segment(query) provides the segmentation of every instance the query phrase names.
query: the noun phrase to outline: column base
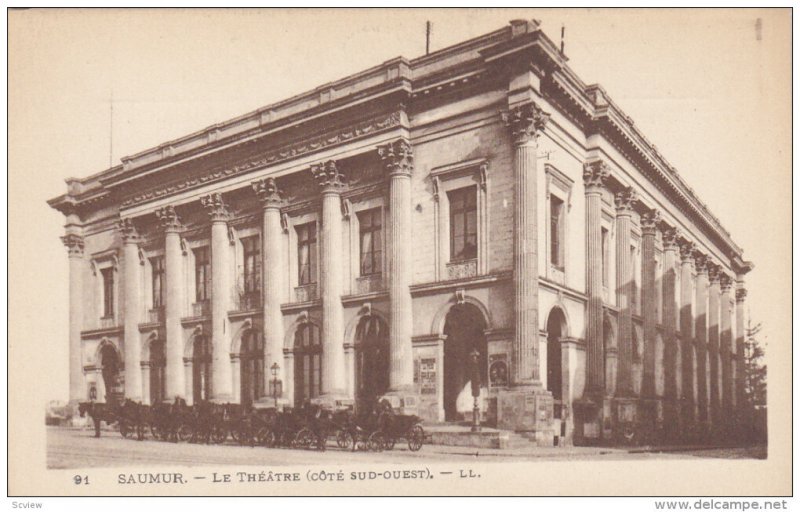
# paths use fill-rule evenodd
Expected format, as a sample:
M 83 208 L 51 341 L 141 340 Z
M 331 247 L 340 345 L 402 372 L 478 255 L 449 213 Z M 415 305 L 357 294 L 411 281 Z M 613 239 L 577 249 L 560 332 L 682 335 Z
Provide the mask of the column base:
M 499 391 L 497 395 L 497 422 L 498 428 L 512 430 L 519 432 L 534 432 L 537 444 L 543 446 L 553 446 L 553 442 L 556 431 L 553 419 L 553 398 L 551 393 L 538 384 L 516 386 L 508 390 Z
M 393 411 L 397 414 L 419 416 L 419 406 L 420 398 L 418 393 L 410 385 L 408 389 L 403 389 L 390 391 L 381 396 L 379 401 L 387 401 L 391 406 Z

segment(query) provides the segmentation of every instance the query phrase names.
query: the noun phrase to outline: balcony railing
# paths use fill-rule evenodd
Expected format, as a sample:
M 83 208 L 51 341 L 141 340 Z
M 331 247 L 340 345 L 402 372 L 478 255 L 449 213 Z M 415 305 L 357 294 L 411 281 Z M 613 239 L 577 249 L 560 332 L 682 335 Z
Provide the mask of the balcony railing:
M 448 279 L 453 280 L 474 277 L 477 275 L 477 258 L 468 260 L 453 262 L 447 264 Z
M 361 276 L 356 279 L 356 293 L 362 294 L 384 290 L 382 274 L 372 274 L 374 275 Z
M 318 299 L 317 298 L 317 284 L 315 283 L 299 286 L 294 288 L 295 302 L 306 302 Z
M 245 292 L 237 294 L 236 311 L 247 311 L 259 309 L 261 306 L 261 295 L 260 291 L 252 291 L 250 292 Z
M 210 303 L 207 299 L 203 301 L 192 303 L 192 316 L 193 318 L 208 316 L 210 309 Z
M 164 307 L 158 307 L 148 310 L 147 315 L 147 323 L 162 323 L 164 315 Z
M 114 317 L 112 316 L 107 316 L 105 317 L 101 317 L 99 320 L 99 327 L 103 329 L 105 329 L 112 328 L 116 326 L 116 321 Z

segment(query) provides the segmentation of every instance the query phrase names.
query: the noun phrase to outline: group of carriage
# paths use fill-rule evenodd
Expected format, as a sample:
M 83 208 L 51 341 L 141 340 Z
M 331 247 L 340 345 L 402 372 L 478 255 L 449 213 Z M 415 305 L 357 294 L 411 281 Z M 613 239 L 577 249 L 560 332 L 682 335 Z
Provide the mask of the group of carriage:
M 100 437 L 100 423 L 116 424 L 122 437 L 143 440 L 149 437 L 162 441 L 210 444 L 224 444 L 229 438 L 241 445 L 325 450 L 331 440 L 341 449 L 372 451 L 392 450 L 399 441 L 406 441 L 409 450 L 418 451 L 424 443 L 425 435 L 420 418 L 414 415 L 397 415 L 387 401 L 376 402 L 372 408 L 355 413 L 352 409 L 334 410 L 310 403 L 298 408 L 279 410 L 275 408 L 246 408 L 239 404 L 221 404 L 204 401 L 191 406 L 179 398 L 173 403 L 146 405 L 127 399 L 120 402 L 79 404 L 81 416 L 88 413 L 94 422 L 96 436 Z

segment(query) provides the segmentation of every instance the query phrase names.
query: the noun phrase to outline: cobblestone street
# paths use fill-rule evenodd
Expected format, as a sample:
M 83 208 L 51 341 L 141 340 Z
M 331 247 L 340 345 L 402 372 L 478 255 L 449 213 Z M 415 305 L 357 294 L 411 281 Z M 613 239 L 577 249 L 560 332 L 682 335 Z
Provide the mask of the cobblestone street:
M 103 431 L 101 439 L 93 438 L 93 430 L 48 427 L 47 464 L 52 469 L 146 465 L 269 465 L 353 463 L 388 463 L 405 464 L 423 461 L 430 462 L 452 462 L 470 460 L 485 462 L 527 461 L 540 459 L 551 460 L 684 459 L 698 457 L 725 458 L 765 458 L 767 448 L 742 448 L 708 449 L 663 453 L 644 452 L 640 450 L 584 447 L 550 448 L 533 447 L 522 449 L 476 449 L 426 444 L 419 452 L 410 452 L 402 442 L 391 452 L 355 452 L 339 449 L 330 441 L 327 451 L 321 452 L 297 449 L 271 449 L 260 447 L 244 447 L 228 443 L 224 445 L 202 445 L 183 443 L 170 443 L 148 439 L 141 442 L 122 438 L 117 432 Z

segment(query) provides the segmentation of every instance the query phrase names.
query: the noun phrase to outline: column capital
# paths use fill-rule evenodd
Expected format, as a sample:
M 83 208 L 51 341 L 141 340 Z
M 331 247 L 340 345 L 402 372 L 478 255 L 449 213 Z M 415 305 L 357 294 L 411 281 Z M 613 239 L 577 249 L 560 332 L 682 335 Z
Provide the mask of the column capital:
M 333 159 L 319 164 L 313 165 L 311 169 L 313 177 L 317 180 L 323 194 L 328 193 L 340 193 L 345 187 L 347 183 L 347 179 L 345 174 Z
M 694 264 L 695 244 L 689 240 L 683 239 L 679 239 L 678 241 L 680 252 L 681 261 L 684 265 L 685 263 Z
M 539 132 L 544 129 L 550 118 L 550 114 L 545 112 L 534 102 L 527 102 L 500 113 L 502 120 L 511 130 L 513 139 L 516 145 L 521 145 L 538 138 Z
M 140 240 L 139 233 L 132 219 L 130 218 L 121 218 L 118 222 L 117 227 L 121 234 L 124 244 L 138 244 Z
M 258 198 L 261 202 L 264 209 L 271 208 L 280 208 L 284 203 L 283 192 L 278 187 L 275 178 L 266 178 L 252 182 L 251 185 Z
M 639 196 L 632 187 L 628 187 L 623 190 L 615 194 L 615 202 L 617 213 L 617 215 L 632 215 L 634 207 L 639 200 Z
M 721 292 L 724 294 L 729 292 L 731 288 L 732 284 L 732 279 L 726 273 L 720 273 L 720 282 Z
M 745 301 L 747 294 L 747 290 L 741 287 L 736 289 L 735 294 L 735 298 L 737 303 L 742 303 Z
M 696 272 L 700 275 L 708 275 L 708 265 L 709 263 L 708 256 L 697 250 L 695 250 L 694 255 L 694 261 Z
M 716 286 L 720 284 L 720 270 L 719 266 L 711 262 L 708 262 L 707 267 L 708 271 L 709 283 L 712 286 Z
M 585 187 L 587 193 L 591 191 L 598 191 L 605 187 L 610 175 L 610 167 L 602 160 L 597 159 L 583 163 L 583 178 Z
M 206 196 L 201 197 L 200 201 L 202 206 L 207 209 L 211 222 L 227 222 L 230 217 L 230 210 L 223 198 L 221 193 L 213 193 Z
M 72 257 L 79 257 L 83 255 L 84 249 L 84 237 L 75 233 L 68 233 L 60 238 L 63 244 L 67 247 L 69 256 Z
M 677 229 L 672 227 L 667 227 L 662 229 L 662 244 L 664 251 L 677 251 L 679 247 L 679 242 L 680 237 L 679 233 Z
M 160 208 L 155 211 L 155 213 L 160 223 L 163 230 L 168 233 L 171 232 L 176 232 L 180 230 L 182 226 L 179 217 L 173 205 L 169 205 Z
M 659 224 L 661 220 L 661 215 L 660 210 L 652 209 L 642 215 L 640 220 L 642 232 L 643 236 L 655 236 Z
M 410 177 L 413 170 L 413 148 L 407 140 L 402 138 L 381 146 L 377 148 L 378 154 L 382 160 L 386 169 L 390 176 L 397 175 Z

